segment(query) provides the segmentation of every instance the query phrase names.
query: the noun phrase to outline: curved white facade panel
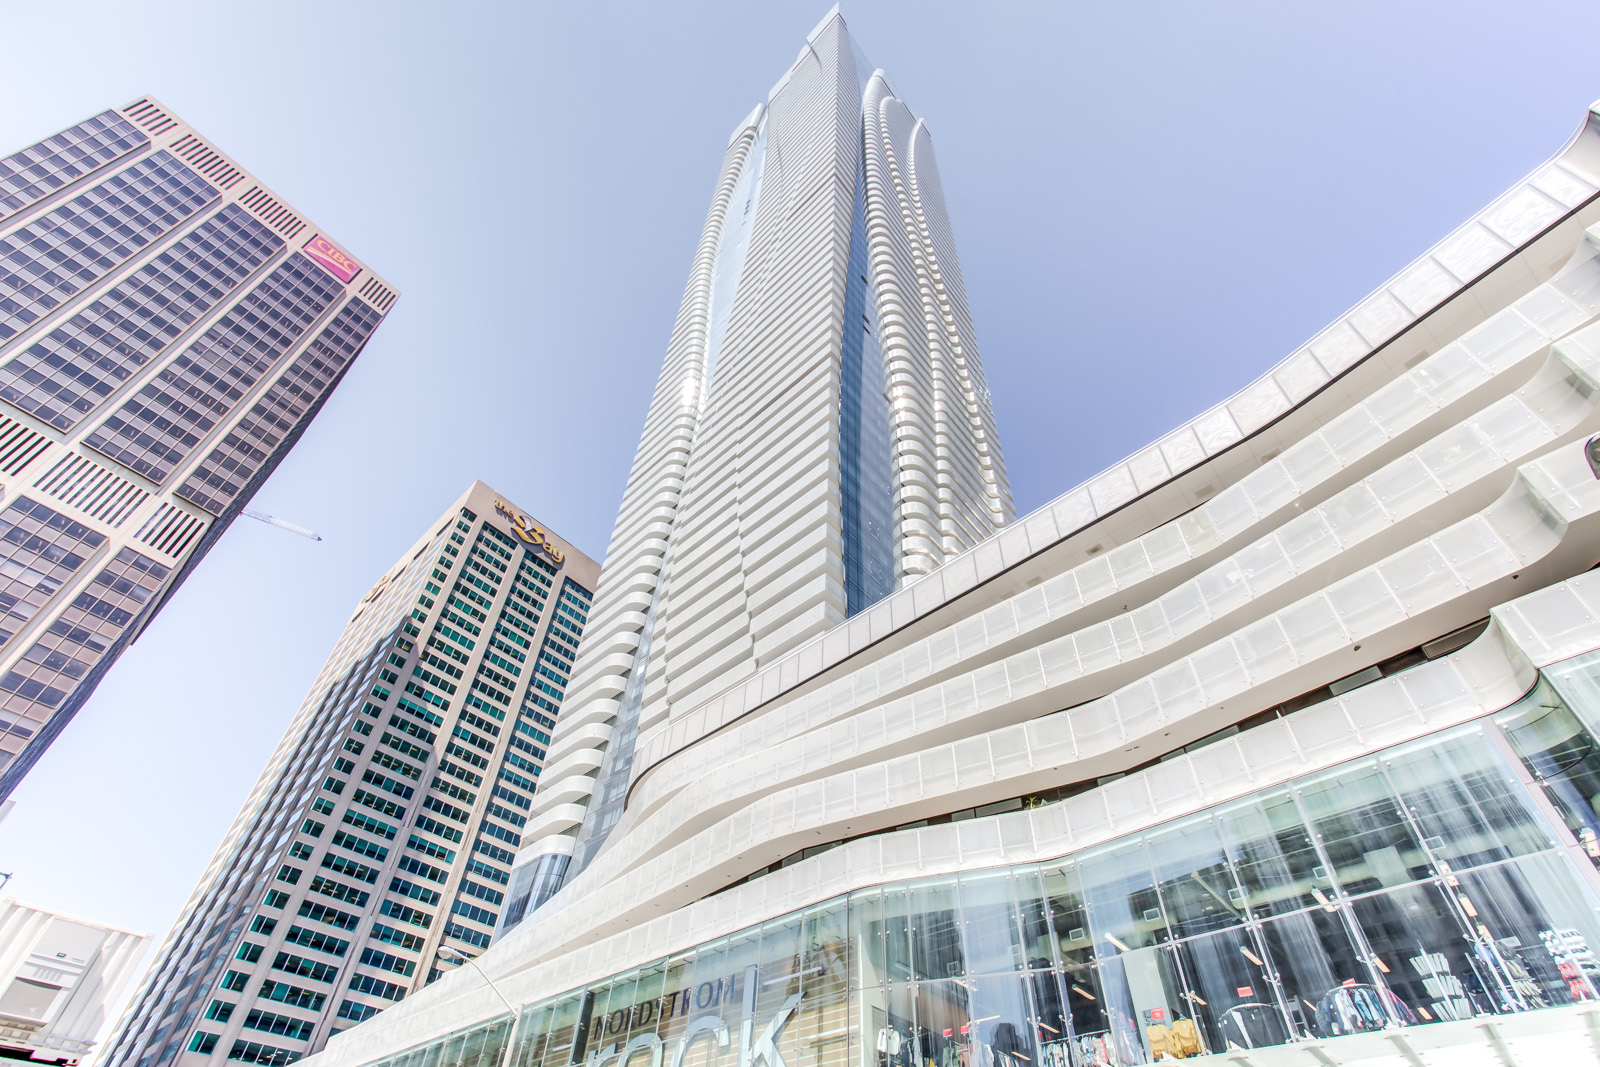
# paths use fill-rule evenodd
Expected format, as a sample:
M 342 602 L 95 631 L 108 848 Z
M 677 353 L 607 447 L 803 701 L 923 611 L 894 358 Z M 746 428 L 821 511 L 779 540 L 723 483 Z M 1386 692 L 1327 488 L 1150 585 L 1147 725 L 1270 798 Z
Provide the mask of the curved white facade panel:
M 1007 493 L 926 130 L 877 72 L 864 76 L 837 16 L 829 17 L 769 101 L 735 135 L 720 188 L 734 188 L 755 144 L 765 153 L 759 211 L 742 268 L 764 287 L 740 289 L 672 491 L 671 528 L 637 537 L 658 547 L 615 644 L 585 646 L 599 714 L 570 713 L 568 737 L 615 719 L 597 774 L 591 746 L 556 738 L 566 771 L 547 770 L 520 871 L 584 848 L 605 788 L 609 831 L 538 910 L 506 923 L 474 975 L 454 975 L 332 1043 L 319 1062 L 334 1067 L 424 1067 L 445 1061 L 530 1067 L 734 1064 L 882 1067 L 1109 1067 L 1217 1055 L 1252 1064 L 1424 1062 L 1423 1053 L 1522 1061 L 1586 1048 L 1581 1015 L 1600 987 L 1600 578 L 1600 302 L 1600 127 L 1594 114 L 1563 152 L 1242 393 L 1032 515 L 1005 527 Z M 884 365 L 892 437 L 896 590 L 849 618 L 838 610 L 850 491 L 865 513 L 869 472 L 820 426 L 824 409 L 848 422 L 854 351 L 832 332 L 851 294 L 812 275 L 803 259 L 860 263 L 875 305 L 862 313 Z M 754 341 L 772 304 L 794 317 L 785 369 L 757 376 Z M 796 185 L 800 145 L 785 115 L 806 107 L 824 181 Z M 777 247 L 761 221 L 811 187 L 822 191 L 787 218 L 814 245 Z M 839 134 L 860 89 L 862 153 Z M 774 409 L 759 387 L 783 384 L 795 401 Z M 625 509 L 619 531 L 647 528 Z
M 512 922 L 565 878 L 592 861 L 622 813 L 636 741 L 660 734 L 704 700 L 819 636 L 1002 528 L 1014 512 L 927 128 L 865 62 L 836 17 L 816 29 L 793 69 L 732 136 L 613 536 L 591 631 L 573 676 L 569 709 L 551 750 L 533 823 L 548 835 L 574 828 L 571 804 L 588 804 L 576 843 L 544 840 L 524 852 L 525 879 L 513 888 Z M 592 753 L 606 745 L 598 770 Z

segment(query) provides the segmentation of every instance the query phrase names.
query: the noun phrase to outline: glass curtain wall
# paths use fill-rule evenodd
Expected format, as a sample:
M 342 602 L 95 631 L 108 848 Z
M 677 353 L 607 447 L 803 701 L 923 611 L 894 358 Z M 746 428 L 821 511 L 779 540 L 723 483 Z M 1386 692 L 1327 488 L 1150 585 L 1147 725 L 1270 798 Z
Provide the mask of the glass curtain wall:
M 522 1010 L 511 1067 L 927 1067 L 1119 1067 L 1392 1028 L 1417 1026 L 1600 1000 L 1600 894 L 1600 657 L 1598 653 L 1556 666 L 1525 698 L 1501 713 L 1048 863 L 959 873 L 862 890 Z M 382 1062 L 382 1067 L 501 1067 L 511 1027 L 505 1017 Z

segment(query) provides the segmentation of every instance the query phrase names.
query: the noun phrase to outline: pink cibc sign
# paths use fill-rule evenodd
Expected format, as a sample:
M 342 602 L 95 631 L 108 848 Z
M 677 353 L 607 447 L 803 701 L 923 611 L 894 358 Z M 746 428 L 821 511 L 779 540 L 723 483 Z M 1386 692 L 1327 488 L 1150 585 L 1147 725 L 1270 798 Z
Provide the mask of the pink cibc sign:
M 348 284 L 360 273 L 361 267 L 335 245 L 319 234 L 311 240 L 303 249 L 305 254 L 330 271 L 343 282 Z

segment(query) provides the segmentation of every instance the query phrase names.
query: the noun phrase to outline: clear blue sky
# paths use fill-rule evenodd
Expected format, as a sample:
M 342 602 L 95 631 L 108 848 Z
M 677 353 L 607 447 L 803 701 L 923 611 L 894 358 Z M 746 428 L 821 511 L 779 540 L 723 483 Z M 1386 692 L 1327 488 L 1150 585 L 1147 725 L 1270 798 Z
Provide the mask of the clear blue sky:
M 0 154 L 152 92 L 398 286 L 403 298 L 311 430 L 257 498 L 257 506 L 324 533 L 320 545 L 243 520 L 212 553 L 25 782 L 0 833 L 0 862 L 17 897 L 164 936 L 362 592 L 476 476 L 485 479 L 591 555 L 603 552 L 729 132 L 789 66 L 826 2 L 421 4 L 286 0 L 261 4 L 88 2 L 8 5 L 0 91 Z M 1019 511 L 1036 507 L 1241 387 L 1559 148 L 1600 93 L 1600 6 L 1588 3 L 962 3 L 856 1 L 843 10 L 858 43 L 932 129 Z

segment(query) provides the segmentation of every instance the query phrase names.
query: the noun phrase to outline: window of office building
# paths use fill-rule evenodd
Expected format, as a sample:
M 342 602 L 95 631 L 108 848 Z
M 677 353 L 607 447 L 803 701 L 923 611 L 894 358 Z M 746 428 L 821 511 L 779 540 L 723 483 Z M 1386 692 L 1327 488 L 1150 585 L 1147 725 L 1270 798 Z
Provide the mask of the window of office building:
M 72 429 L 146 363 L 157 356 L 283 247 L 283 242 L 236 205 L 229 205 L 111 290 L 37 340 L 0 367 L 0 396 L 60 430 Z
M 163 150 L 129 167 L 0 240 L 0 342 L 11 338 L 166 234 L 219 196 L 218 191 Z
M 303 255 L 297 254 L 285 261 L 85 439 L 87 444 L 155 481 L 164 481 L 218 423 L 227 418 L 255 384 L 343 294 L 343 287 Z
M 148 137 L 112 111 L 107 111 L 0 160 L 0 219 L 13 214 L 148 142 Z

